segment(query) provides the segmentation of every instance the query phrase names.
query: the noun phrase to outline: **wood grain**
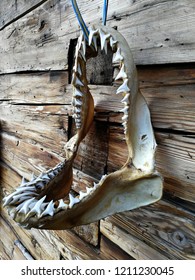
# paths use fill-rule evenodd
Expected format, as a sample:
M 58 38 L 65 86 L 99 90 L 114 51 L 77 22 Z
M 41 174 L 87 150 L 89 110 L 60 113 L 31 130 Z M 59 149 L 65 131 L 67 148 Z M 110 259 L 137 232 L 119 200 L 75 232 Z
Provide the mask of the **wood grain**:
M 114 243 L 112 242 L 107 238 L 103 235 L 101 235 L 100 248 L 101 252 L 105 255 L 106 259 L 113 260 L 127 260 L 134 259 L 131 256 L 126 253 L 119 247 Z
M 138 260 L 164 260 L 169 258 L 162 252 L 157 251 L 152 248 L 147 244 L 138 238 L 134 236 L 129 232 L 128 232 L 113 224 L 113 220 L 110 220 L 108 217 L 106 220 L 102 220 L 100 224 L 100 229 L 102 234 L 106 236 L 109 239 L 115 244 L 119 246 L 123 251 L 130 255 L 134 258 Z
M 37 0 L 29 1 L 21 0 L 17 1 L 13 0 L 7 0 L 5 1 L 1 1 L 0 4 L 0 30 L 1 30 L 14 21 L 28 13 L 39 5 L 48 0 Z
M 9 259 L 16 260 L 26 260 L 26 258 L 24 255 L 18 248 L 15 244 L 15 242 L 17 239 L 16 235 L 11 231 L 11 229 L 2 217 L 0 215 L 0 256 L 0 260 L 11 260 Z
M 194 14 L 195 6 L 194 1 L 190 0 L 167 1 L 159 0 L 157 2 L 153 0 L 137 1 L 129 5 L 129 1 L 124 1 L 114 0 L 109 8 L 108 19 L 108 25 L 117 27 L 119 31 L 123 34 L 128 41 L 133 53 L 136 64 L 142 65 L 146 64 L 173 63 L 195 61 L 195 53 L 193 32 L 195 23 L 195 18 Z M 0 73 L 7 73 L 30 70 L 63 70 L 68 68 L 68 62 L 67 58 L 70 40 L 78 37 L 79 32 L 78 23 L 73 12 L 71 5 L 65 0 L 59 1 L 55 1 L 50 0 L 30 12 L 7 26 L 1 31 L 0 50 L 1 64 Z M 99 0 L 90 1 L 84 0 L 80 8 L 87 25 L 100 22 L 101 14 L 101 8 L 99 4 Z
M 193 215 L 170 203 L 165 202 L 161 200 L 161 201 L 152 205 L 111 217 L 101 221 L 101 232 L 128 253 L 137 259 L 167 259 L 195 259 L 195 247 L 193 241 L 195 237 L 195 227 L 194 229 L 195 220 Z

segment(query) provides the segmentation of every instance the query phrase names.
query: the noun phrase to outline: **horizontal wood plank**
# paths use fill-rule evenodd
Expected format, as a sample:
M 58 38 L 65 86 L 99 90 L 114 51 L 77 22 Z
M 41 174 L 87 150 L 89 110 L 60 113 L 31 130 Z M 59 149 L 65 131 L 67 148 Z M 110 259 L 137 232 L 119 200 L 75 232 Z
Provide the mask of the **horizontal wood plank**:
M 5 1 L 0 1 L 0 30 L 1 30 L 14 21 L 21 17 L 25 14 L 34 9 L 39 5 L 48 0 L 37 0 L 29 1 L 21 0 L 17 1 L 13 0 L 7 0 Z
M 119 247 L 114 243 L 112 242 L 107 238 L 103 235 L 101 235 L 100 248 L 101 252 L 105 255 L 106 259 L 113 260 L 129 260 L 134 258 L 132 257 L 125 252 Z
M 1 216 L 0 217 L 0 256 L 0 260 L 25 260 L 27 259 L 23 253 L 19 249 L 16 245 L 17 238 L 15 234 L 12 232 L 10 227 L 9 226 Z
M 112 218 L 108 218 L 106 219 L 101 221 L 100 226 L 101 233 L 118 246 L 125 252 L 133 257 L 134 259 L 139 260 L 164 260 L 169 258 L 162 252 L 160 252 L 152 248 L 147 244 L 138 238 L 134 236 L 129 232 L 127 232 L 119 227 L 113 224 L 113 220 L 109 220 Z
M 137 259 L 191 259 L 195 259 L 195 247 L 194 243 L 195 233 L 194 222 L 195 224 L 194 215 L 187 212 L 182 209 L 161 200 L 162 201 L 149 206 L 126 212 L 123 214 L 119 214 L 101 221 L 101 232 L 125 251 Z
M 195 72 L 189 69 L 185 71 L 181 74 L 181 83 L 188 79 L 188 72 L 192 73 L 189 77 L 188 84 L 180 84 L 176 79 L 174 69 L 167 86 L 164 81 L 169 75 L 170 71 L 164 72 L 162 68 L 160 72 L 164 77 L 160 80 L 157 75 L 150 82 L 147 74 L 147 70 L 140 69 L 140 82 L 141 90 L 148 103 L 151 113 L 153 125 L 155 128 L 179 130 L 186 132 L 195 133 L 195 114 L 194 110 L 195 104 L 194 90 L 195 90 L 194 78 Z M 72 106 L 70 106 L 72 98 L 72 86 L 68 84 L 68 76 L 66 72 L 55 72 L 53 73 L 47 73 L 19 75 L 10 75 L 0 76 L 0 80 L 2 85 L 1 90 L 1 101 L 7 102 L 16 105 L 26 104 L 33 105 L 39 105 L 42 107 L 36 107 L 37 112 L 44 110 L 42 106 L 46 104 L 58 104 L 62 106 L 59 110 L 59 119 L 61 114 L 72 114 Z M 104 121 L 108 121 L 108 113 L 110 122 L 114 122 L 121 123 L 121 115 L 119 111 L 122 107 L 121 101 L 122 97 L 115 94 L 117 86 L 103 86 L 91 85 L 90 88 L 95 101 L 95 105 L 96 119 Z M 148 71 L 153 76 L 155 69 Z M 2 118 L 6 113 L 9 119 L 8 113 L 2 111 Z M 51 113 L 47 106 L 45 112 Z M 9 107 L 7 110 L 11 111 Z
M 195 47 L 194 37 L 192 36 L 195 24 L 195 18 L 194 14 L 195 6 L 194 1 L 184 0 L 173 1 L 153 0 L 148 0 L 136 2 L 130 4 L 127 0 L 122 2 L 118 0 L 114 0 L 109 7 L 108 20 L 108 25 L 117 27 L 127 40 L 132 50 L 137 65 L 150 64 L 169 63 L 195 61 Z M 78 23 L 70 3 L 65 0 L 59 1 L 55 1 L 49 0 L 21 18 L 9 25 L 1 31 L 0 50 L 1 64 L 0 73 L 7 73 L 30 70 L 63 70 L 68 68 L 68 62 L 67 57 L 71 39 L 77 38 L 79 33 Z M 87 25 L 100 22 L 101 14 L 101 10 L 98 0 L 84 0 L 80 8 Z

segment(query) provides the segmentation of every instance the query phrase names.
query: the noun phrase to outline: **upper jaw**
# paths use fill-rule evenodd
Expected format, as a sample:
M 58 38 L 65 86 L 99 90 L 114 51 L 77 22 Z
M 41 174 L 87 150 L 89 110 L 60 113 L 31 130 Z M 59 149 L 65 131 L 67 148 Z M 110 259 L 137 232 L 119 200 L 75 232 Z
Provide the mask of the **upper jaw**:
M 118 32 L 105 26 L 95 27 L 90 28 L 89 40 L 88 44 L 82 35 L 79 38 L 76 49 L 75 65 L 73 69 L 73 77 L 72 81 L 73 89 L 73 99 L 74 115 L 77 131 L 76 135 L 69 140 L 65 147 L 66 155 L 66 161 L 60 164 L 28 182 L 23 180 L 20 186 L 10 195 L 4 199 L 4 206 L 7 206 L 10 214 L 15 221 L 26 228 L 34 227 L 44 229 L 67 229 L 78 225 L 90 223 L 115 213 L 129 210 L 152 203 L 160 199 L 162 194 L 162 178 L 155 170 L 154 161 L 154 157 L 156 145 L 150 120 L 150 115 L 147 106 L 143 97 L 138 90 L 138 86 L 136 70 L 130 50 L 126 41 Z M 93 99 L 89 91 L 86 76 L 86 61 L 92 56 L 97 56 L 97 51 L 98 47 L 107 53 L 107 49 L 111 48 L 114 53 L 113 58 L 113 63 L 119 65 L 119 72 L 115 79 L 121 81 L 121 84 L 117 90 L 116 94 L 122 95 L 121 101 L 124 107 L 121 111 L 123 114 L 122 118 L 125 136 L 129 153 L 128 159 L 125 165 L 119 170 L 108 175 L 104 175 L 99 182 L 92 187 L 87 187 L 85 192 L 81 192 L 77 195 L 71 188 L 73 163 L 80 143 L 87 133 L 93 120 Z

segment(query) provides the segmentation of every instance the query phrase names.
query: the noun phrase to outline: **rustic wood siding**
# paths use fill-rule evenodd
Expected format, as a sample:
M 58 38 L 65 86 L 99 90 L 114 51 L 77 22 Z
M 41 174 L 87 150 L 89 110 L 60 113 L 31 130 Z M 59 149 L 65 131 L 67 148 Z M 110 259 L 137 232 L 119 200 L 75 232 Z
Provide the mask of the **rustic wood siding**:
M 108 14 L 108 25 L 116 27 L 127 39 L 132 50 L 138 70 L 140 88 L 148 103 L 151 113 L 152 121 L 158 145 L 156 156 L 156 164 L 164 179 L 164 195 L 162 200 L 152 205 L 110 217 L 92 224 L 65 231 L 51 231 L 32 229 L 28 231 L 23 229 L 10 219 L 5 210 L 1 210 L 0 245 L 0 259 L 7 259 L 189 259 L 195 259 L 195 106 L 195 26 L 195 2 L 191 0 L 166 1 L 160 0 L 148 0 L 124 1 L 114 0 L 110 2 Z M 72 92 L 70 82 L 72 54 L 69 50 L 74 47 L 74 43 L 79 34 L 79 28 L 69 1 L 63 0 L 26 1 L 2 0 L 0 4 L 0 142 L 0 167 L 1 197 L 10 192 L 19 184 L 22 176 L 30 179 L 32 173 L 37 174 L 42 170 L 55 166 L 64 157 L 64 144 L 76 130 L 72 120 L 72 108 L 71 104 Z M 74 190 L 78 191 L 101 177 L 106 172 L 112 172 L 122 166 L 126 159 L 127 150 L 122 129 L 119 96 L 114 94 L 117 84 L 111 85 L 109 76 L 106 80 L 98 76 L 92 79 L 90 87 L 95 101 L 95 111 L 94 122 L 88 135 L 81 144 L 74 166 Z M 100 23 L 102 1 L 96 0 L 77 1 L 87 24 Z M 99 69 L 103 69 L 100 62 Z

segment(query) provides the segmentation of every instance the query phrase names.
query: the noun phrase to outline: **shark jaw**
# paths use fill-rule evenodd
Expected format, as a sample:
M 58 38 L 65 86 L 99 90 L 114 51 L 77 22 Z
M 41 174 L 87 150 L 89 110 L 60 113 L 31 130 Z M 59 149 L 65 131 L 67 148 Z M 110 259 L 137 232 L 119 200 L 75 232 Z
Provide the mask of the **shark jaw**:
M 4 206 L 6 206 L 11 217 L 22 226 L 28 229 L 33 227 L 43 229 L 66 229 L 96 221 L 110 215 L 121 212 L 130 210 L 153 203 L 159 200 L 162 195 L 163 181 L 159 173 L 155 170 L 154 159 L 156 144 L 150 119 L 150 114 L 146 103 L 138 88 L 138 83 L 136 69 L 128 44 L 121 34 L 115 30 L 104 26 L 90 28 L 88 43 L 81 34 L 76 47 L 75 62 L 73 70 L 72 87 L 73 85 L 73 98 L 72 102 L 74 110 L 74 116 L 77 132 L 67 143 L 65 147 L 66 156 L 66 160 L 46 172 L 41 174 L 37 177 L 33 176 L 29 182 L 23 179 L 20 186 L 11 194 L 4 198 Z M 84 192 L 75 193 L 71 188 L 73 177 L 73 164 L 80 143 L 86 135 L 93 121 L 94 109 L 93 99 L 90 93 L 86 76 L 86 63 L 89 58 L 97 56 L 99 47 L 107 53 L 108 48 L 111 48 L 113 52 L 113 63 L 119 66 L 119 72 L 115 79 L 122 82 L 115 93 L 121 95 L 121 101 L 123 105 L 122 114 L 122 122 L 129 154 L 125 165 L 119 170 L 107 175 L 103 175 L 99 182 L 92 187 L 87 187 Z

